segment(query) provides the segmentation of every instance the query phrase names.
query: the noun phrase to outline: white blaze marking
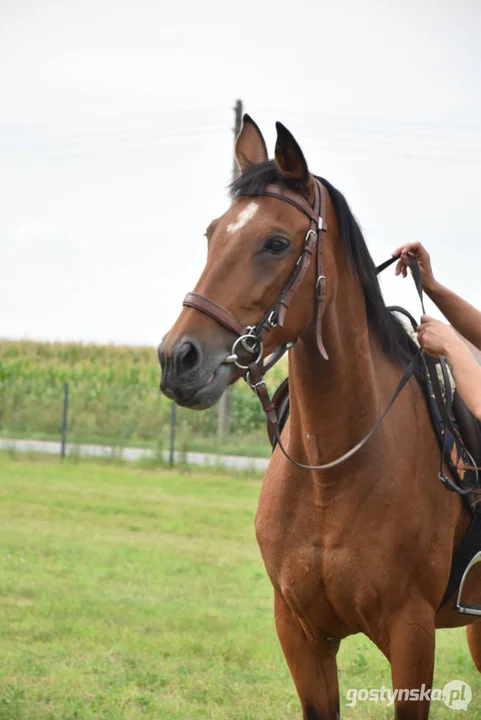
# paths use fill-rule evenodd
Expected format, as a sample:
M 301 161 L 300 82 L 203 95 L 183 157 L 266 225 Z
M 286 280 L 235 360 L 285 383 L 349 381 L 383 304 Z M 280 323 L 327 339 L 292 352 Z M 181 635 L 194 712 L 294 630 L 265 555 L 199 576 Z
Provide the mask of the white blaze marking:
M 240 229 L 254 216 L 258 209 L 259 205 L 255 202 L 251 202 L 240 212 L 236 221 L 231 223 L 227 226 L 227 232 L 231 233 L 235 233 Z

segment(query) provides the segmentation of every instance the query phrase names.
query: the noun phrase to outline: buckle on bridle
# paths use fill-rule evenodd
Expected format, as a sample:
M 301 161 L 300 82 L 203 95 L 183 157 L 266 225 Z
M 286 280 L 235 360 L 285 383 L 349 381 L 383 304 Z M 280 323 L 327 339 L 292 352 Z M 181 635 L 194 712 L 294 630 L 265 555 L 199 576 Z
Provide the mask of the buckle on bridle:
M 251 389 L 258 393 L 258 388 L 263 385 L 263 386 L 267 388 L 266 382 L 265 382 L 264 378 L 263 378 L 256 383 L 253 383 L 251 377 L 249 370 L 246 375 L 246 380 L 249 385 Z
M 272 319 L 275 313 L 274 309 L 269 315 L 267 321 L 271 328 L 273 329 L 277 327 L 278 325 L 278 323 L 273 321 L 273 319 Z
M 308 249 L 308 247 L 311 234 L 315 236 L 316 239 L 317 237 L 317 231 L 312 229 L 309 229 L 305 237 L 304 244 L 304 251 L 306 251 L 306 250 L 310 253 L 313 251 Z M 301 256 L 300 260 L 303 257 Z
M 322 275 L 321 275 L 317 278 L 316 285 L 316 290 L 318 290 L 320 285 L 322 281 L 326 280 L 326 276 Z

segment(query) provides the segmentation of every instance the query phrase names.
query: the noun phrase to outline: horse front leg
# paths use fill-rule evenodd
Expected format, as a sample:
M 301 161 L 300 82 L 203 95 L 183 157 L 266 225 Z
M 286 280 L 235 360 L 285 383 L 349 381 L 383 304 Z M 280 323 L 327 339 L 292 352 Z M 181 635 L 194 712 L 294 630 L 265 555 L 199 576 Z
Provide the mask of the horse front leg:
M 386 648 L 381 648 L 390 659 L 393 688 L 395 692 L 395 720 L 427 720 L 429 713 L 430 702 L 425 692 L 432 689 L 435 652 L 435 613 L 432 607 L 425 605 L 416 605 L 402 610 L 391 624 Z
M 297 617 L 291 610 L 281 595 L 276 590 L 274 604 L 276 628 L 283 652 L 295 684 L 301 702 L 303 713 L 303 720 L 339 720 L 340 715 L 339 706 L 339 693 L 336 656 L 340 643 L 329 642 L 323 639 L 314 640 L 308 637 Z
M 481 621 L 477 621 L 476 623 L 469 626 L 466 628 L 468 642 L 470 653 L 477 670 L 481 673 Z

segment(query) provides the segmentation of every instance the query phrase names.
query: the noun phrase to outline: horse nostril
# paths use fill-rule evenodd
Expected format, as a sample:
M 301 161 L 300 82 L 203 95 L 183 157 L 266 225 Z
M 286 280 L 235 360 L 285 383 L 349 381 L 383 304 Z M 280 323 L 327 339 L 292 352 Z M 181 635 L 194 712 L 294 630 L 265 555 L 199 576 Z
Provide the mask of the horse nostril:
M 200 364 L 201 356 L 200 348 L 198 346 L 193 340 L 186 340 L 178 347 L 176 354 L 176 363 L 179 374 L 193 369 Z

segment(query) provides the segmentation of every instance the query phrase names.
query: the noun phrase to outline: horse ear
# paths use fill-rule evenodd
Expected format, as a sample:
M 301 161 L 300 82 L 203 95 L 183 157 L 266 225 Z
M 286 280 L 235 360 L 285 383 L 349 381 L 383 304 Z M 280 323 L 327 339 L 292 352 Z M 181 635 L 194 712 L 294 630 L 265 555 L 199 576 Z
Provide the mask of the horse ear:
M 309 172 L 307 164 L 303 154 L 297 142 L 294 137 L 286 127 L 281 122 L 276 122 L 277 134 L 277 139 L 275 149 L 275 161 L 278 168 L 286 180 L 298 183 L 306 183 L 309 177 Z
M 266 144 L 262 134 L 257 125 L 248 114 L 244 114 L 243 119 L 243 126 L 236 141 L 235 150 L 235 156 L 238 164 L 242 172 L 250 165 L 267 161 L 268 157 Z

